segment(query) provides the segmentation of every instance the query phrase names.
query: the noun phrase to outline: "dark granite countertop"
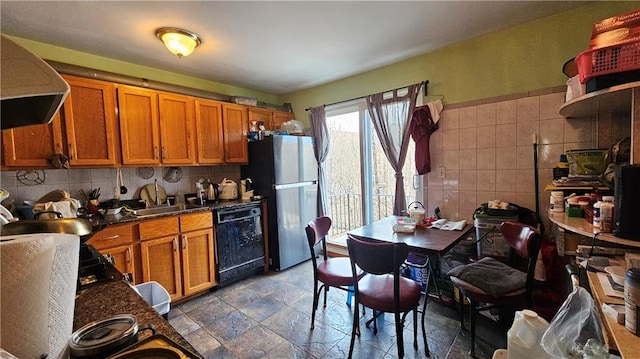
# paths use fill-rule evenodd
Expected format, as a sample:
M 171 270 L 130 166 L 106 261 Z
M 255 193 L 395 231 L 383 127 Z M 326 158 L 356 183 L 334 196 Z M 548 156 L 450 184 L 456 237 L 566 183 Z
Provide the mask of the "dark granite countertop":
M 126 282 L 121 280 L 115 280 L 109 282 L 98 284 L 82 290 L 76 295 L 73 328 L 73 332 L 90 322 L 102 320 L 121 314 L 131 314 L 136 317 L 139 328 L 154 324 L 157 334 L 164 335 L 179 345 L 194 353 L 199 355 L 197 351 L 157 312 Z M 140 331 L 138 337 L 140 341 L 152 335 L 150 331 Z
M 239 199 L 237 200 L 222 200 L 205 204 L 200 206 L 196 205 L 187 205 L 186 209 L 180 211 L 163 213 L 152 215 L 147 215 L 143 217 L 140 217 L 123 211 L 122 214 L 112 215 L 106 215 L 103 220 L 99 220 L 100 224 L 106 224 L 106 225 L 123 223 L 132 222 L 168 216 L 173 216 L 177 214 L 184 214 L 216 210 L 218 209 L 253 203 L 259 203 L 264 200 L 243 201 Z M 92 218 L 92 221 L 98 222 L 98 220 Z

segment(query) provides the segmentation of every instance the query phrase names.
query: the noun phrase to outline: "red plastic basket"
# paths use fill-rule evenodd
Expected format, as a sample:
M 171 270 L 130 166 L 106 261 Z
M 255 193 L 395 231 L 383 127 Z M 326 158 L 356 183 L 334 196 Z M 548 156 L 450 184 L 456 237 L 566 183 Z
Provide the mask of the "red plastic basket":
M 636 41 L 587 51 L 580 53 L 575 59 L 578 69 L 580 83 L 584 83 L 589 79 L 597 76 L 633 70 L 640 69 L 640 41 Z

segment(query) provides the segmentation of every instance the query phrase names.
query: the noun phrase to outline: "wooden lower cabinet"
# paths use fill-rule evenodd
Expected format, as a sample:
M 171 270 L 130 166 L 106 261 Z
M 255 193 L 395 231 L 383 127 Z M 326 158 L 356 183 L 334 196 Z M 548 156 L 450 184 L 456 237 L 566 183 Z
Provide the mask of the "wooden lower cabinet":
M 215 276 L 214 237 L 212 217 L 212 212 L 200 212 L 173 217 L 147 220 L 140 223 L 141 250 L 143 281 L 155 281 L 161 284 L 169 293 L 172 300 L 176 300 L 188 295 L 208 289 L 216 285 Z
M 114 260 L 114 265 L 122 274 L 130 274 L 134 284 L 139 283 L 138 272 L 136 268 L 135 241 L 136 236 L 135 231 L 134 224 L 125 224 L 111 225 L 93 235 L 87 243 L 91 245 L 104 255 L 110 255 Z

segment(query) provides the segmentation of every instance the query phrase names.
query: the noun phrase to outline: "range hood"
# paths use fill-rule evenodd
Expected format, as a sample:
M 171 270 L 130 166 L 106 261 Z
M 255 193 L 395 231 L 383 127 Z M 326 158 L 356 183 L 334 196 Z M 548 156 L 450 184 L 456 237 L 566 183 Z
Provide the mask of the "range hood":
M 1 111 L 0 126 L 1 130 L 30 125 L 49 123 L 59 109 L 70 90 L 69 86 L 55 70 L 39 57 L 4 36 L 0 34 L 1 40 L 0 46 L 1 52 L 0 75 L 0 107 Z

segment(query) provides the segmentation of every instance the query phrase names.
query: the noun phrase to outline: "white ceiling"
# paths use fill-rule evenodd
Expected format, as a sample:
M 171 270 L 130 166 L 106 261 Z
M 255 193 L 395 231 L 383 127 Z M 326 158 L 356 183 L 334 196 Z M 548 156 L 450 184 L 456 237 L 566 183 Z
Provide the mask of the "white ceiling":
M 312 1 L 307 2 L 297 1 L 15 1 L 1 0 L 0 7 L 2 33 L 110 58 L 157 68 L 213 81 L 276 94 L 282 94 L 326 83 L 393 63 L 491 32 L 581 6 L 585 2 L 563 1 Z M 166 26 L 181 27 L 197 33 L 204 41 L 191 56 L 179 59 L 168 51 L 154 35 L 157 28 Z

